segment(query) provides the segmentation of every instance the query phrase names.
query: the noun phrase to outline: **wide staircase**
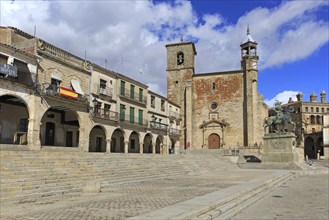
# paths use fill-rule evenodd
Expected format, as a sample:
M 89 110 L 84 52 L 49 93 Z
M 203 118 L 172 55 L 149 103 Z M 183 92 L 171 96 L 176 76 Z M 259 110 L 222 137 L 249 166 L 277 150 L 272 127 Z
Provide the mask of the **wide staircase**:
M 185 154 L 173 155 L 129 154 L 115 154 L 76 152 L 25 151 L 14 151 L 2 150 L 0 153 L 0 195 L 1 203 L 22 203 L 39 202 L 67 197 L 78 196 L 87 191 L 95 192 L 106 191 L 110 189 L 113 184 L 121 184 L 129 182 L 146 180 L 150 179 L 172 177 L 180 175 L 197 175 L 203 173 L 215 172 L 225 169 L 237 169 L 236 165 L 231 162 L 220 155 L 219 151 L 214 150 L 198 151 L 190 151 Z

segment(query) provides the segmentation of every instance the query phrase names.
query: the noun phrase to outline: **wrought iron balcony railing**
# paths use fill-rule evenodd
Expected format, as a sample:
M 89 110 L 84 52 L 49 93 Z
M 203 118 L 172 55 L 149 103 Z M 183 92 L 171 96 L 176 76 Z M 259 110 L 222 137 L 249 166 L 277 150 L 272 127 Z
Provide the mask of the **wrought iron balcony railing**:
M 142 95 L 138 93 L 132 91 L 128 89 L 120 87 L 120 95 L 134 101 L 140 102 L 146 105 L 147 103 L 147 96 Z
M 92 117 L 101 118 L 101 119 L 105 119 L 113 121 L 118 121 L 118 113 L 113 111 L 102 109 L 104 108 L 100 108 L 90 107 L 90 111 L 89 112 Z
M 169 134 L 176 135 L 180 135 L 181 133 L 182 132 L 178 129 L 173 128 L 169 128 Z
M 170 111 L 169 113 L 169 117 L 175 119 L 181 119 L 181 114 L 178 113 L 173 111 Z
M 81 102 L 85 104 L 88 104 L 88 99 L 84 96 L 83 96 L 68 88 L 61 86 L 57 86 L 52 84 L 46 83 L 41 85 L 40 85 L 39 89 L 38 89 L 41 95 L 43 95 L 57 98 L 61 99 L 70 100 Z
M 159 130 L 163 130 L 167 131 L 168 130 L 168 126 L 167 124 L 159 123 L 161 122 L 150 121 L 150 128 L 158 129 Z
M 113 89 L 108 87 L 104 87 L 106 88 L 99 86 L 101 85 L 97 85 L 97 94 L 100 95 L 104 95 L 108 96 L 113 97 Z
M 131 117 L 130 115 L 120 114 L 119 113 L 119 118 L 120 122 L 125 123 L 137 125 L 145 127 L 147 127 L 148 123 L 148 120 L 142 118 L 136 117 Z

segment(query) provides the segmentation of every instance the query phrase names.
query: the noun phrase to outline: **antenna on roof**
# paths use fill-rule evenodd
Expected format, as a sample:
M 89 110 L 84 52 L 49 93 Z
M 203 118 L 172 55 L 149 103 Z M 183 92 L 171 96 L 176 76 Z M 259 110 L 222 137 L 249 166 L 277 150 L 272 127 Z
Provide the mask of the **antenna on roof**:
M 34 25 L 34 37 L 36 37 L 36 25 Z
M 183 35 L 181 35 L 180 41 L 183 42 Z
M 105 59 L 105 67 L 107 70 L 107 59 Z

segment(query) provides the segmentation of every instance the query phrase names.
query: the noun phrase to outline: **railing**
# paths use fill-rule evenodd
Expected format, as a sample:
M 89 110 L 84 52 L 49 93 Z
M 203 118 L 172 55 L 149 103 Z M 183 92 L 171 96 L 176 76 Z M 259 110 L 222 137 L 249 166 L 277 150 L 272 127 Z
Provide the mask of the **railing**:
M 119 113 L 119 118 L 120 122 L 132 124 L 141 126 L 146 127 L 147 127 L 148 123 L 149 122 L 145 119 L 141 119 L 137 117 L 131 118 L 130 115 L 120 114 Z
M 177 119 L 181 119 L 181 114 L 178 113 L 173 111 L 170 111 L 169 113 L 169 117 Z
M 118 121 L 118 113 L 113 111 L 102 109 L 104 108 L 99 108 L 91 107 L 89 113 L 90 111 L 90 115 L 93 117 L 99 118 L 106 119 L 114 121 Z
M 39 91 L 41 95 L 44 95 L 59 98 L 68 100 L 78 101 L 87 104 L 88 102 L 87 98 L 78 94 L 74 91 L 70 89 L 60 86 L 53 85 L 53 84 L 46 83 L 41 85 L 41 88 L 39 88 Z
M 150 124 L 150 128 L 158 129 L 159 130 L 163 130 L 167 131 L 168 130 L 168 126 L 169 125 L 165 124 L 159 122 L 151 121 Z
M 111 97 L 113 96 L 113 89 L 111 88 L 106 87 L 104 88 L 99 86 L 101 85 L 97 85 L 97 94 L 100 95 L 112 96 Z
M 169 134 L 176 135 L 180 135 L 181 133 L 179 129 L 171 128 L 169 128 Z
M 140 96 L 140 94 L 135 92 L 131 93 L 131 90 L 127 89 L 124 89 L 124 93 L 122 93 L 122 87 L 120 87 L 120 95 L 125 97 L 131 100 L 140 102 L 146 104 L 147 104 L 147 96 Z

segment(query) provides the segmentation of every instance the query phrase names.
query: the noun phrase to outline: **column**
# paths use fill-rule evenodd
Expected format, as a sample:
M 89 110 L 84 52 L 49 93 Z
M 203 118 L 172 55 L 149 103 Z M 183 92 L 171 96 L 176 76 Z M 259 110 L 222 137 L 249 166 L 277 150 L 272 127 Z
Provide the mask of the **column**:
M 111 153 L 111 139 L 106 139 L 106 153 Z
M 139 146 L 139 153 L 142 154 L 143 154 L 143 143 L 140 143 Z
M 129 141 L 125 141 L 124 144 L 125 144 L 124 149 L 124 153 L 128 153 L 128 151 Z

